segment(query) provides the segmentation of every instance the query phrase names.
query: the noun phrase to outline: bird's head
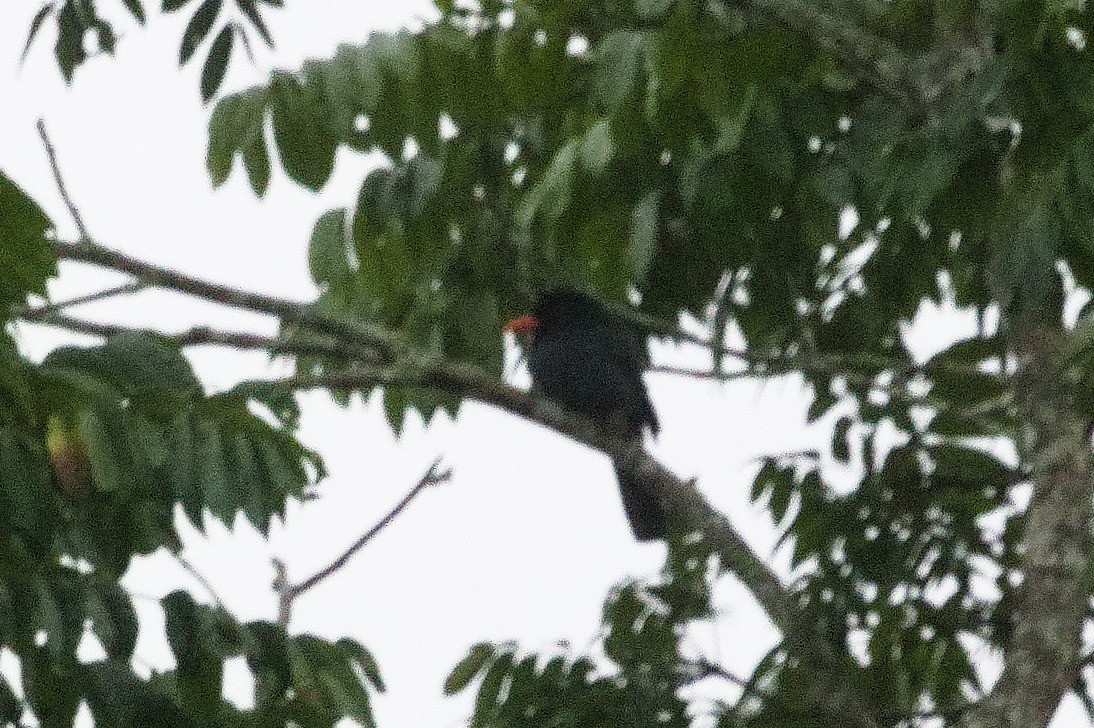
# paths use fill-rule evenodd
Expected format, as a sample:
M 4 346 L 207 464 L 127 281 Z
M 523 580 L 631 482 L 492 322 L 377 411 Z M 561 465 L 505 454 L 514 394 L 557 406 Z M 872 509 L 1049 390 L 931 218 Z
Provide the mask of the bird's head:
M 504 327 L 504 331 L 522 335 L 526 335 L 543 328 L 552 328 L 559 323 L 579 324 L 586 320 L 600 318 L 606 313 L 602 305 L 586 294 L 571 288 L 558 287 L 545 291 L 538 296 L 530 313 L 509 320 Z

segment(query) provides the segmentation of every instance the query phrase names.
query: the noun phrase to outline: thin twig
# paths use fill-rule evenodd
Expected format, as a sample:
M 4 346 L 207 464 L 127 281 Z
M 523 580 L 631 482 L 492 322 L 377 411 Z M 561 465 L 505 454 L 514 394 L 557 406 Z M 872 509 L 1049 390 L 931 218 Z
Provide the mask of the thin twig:
M 354 555 L 387 526 L 406 508 L 413 499 L 427 487 L 447 482 L 451 477 L 451 470 L 438 471 L 441 461 L 439 457 L 416 484 L 391 510 L 329 565 L 298 584 L 294 585 L 291 590 L 295 597 L 309 590 L 344 566 L 349 560 Z
M 261 350 L 276 355 L 296 355 L 326 357 L 342 361 L 363 362 L 366 367 L 379 362 L 374 350 L 344 344 L 336 340 L 301 337 L 282 339 L 245 332 L 215 330 L 207 327 L 196 327 L 177 334 L 163 333 L 150 329 L 95 322 L 47 311 L 42 313 L 35 309 L 23 313 L 17 317 L 30 323 L 57 327 L 85 335 L 107 338 L 123 334 L 137 334 L 154 335 L 181 347 L 208 345 L 221 346 L 243 350 Z
M 349 387 L 408 382 L 480 401 L 534 421 L 611 456 L 622 469 L 644 482 L 682 518 L 704 532 L 715 546 L 726 568 L 744 581 L 776 625 L 781 628 L 798 653 L 808 656 L 817 676 L 809 698 L 822 711 L 849 726 L 872 727 L 875 723 L 859 710 L 857 698 L 842 682 L 843 670 L 828 644 L 807 625 L 799 623 L 797 606 L 776 574 L 755 554 L 733 526 L 702 497 L 693 482 L 680 479 L 630 441 L 611 434 L 604 426 L 560 411 L 557 405 L 508 385 L 474 365 L 431 358 L 397 334 L 377 324 L 336 318 L 300 303 L 215 284 L 131 258 L 90 241 L 75 243 L 55 241 L 52 247 L 58 258 L 81 261 L 131 274 L 155 286 L 178 291 L 226 305 L 271 314 L 356 349 L 370 348 L 386 362 L 397 361 L 397 370 L 340 373 L 323 381 L 312 379 L 308 386 Z
M 175 553 L 173 557 L 179 565 L 199 583 L 206 591 L 214 601 L 218 608 L 226 613 L 231 614 L 224 601 L 208 579 L 190 562 L 180 554 Z
M 76 226 L 82 240 L 89 240 L 91 236 L 78 208 L 69 194 L 62 175 L 55 148 L 52 143 L 47 132 L 44 119 L 39 118 L 37 122 L 37 129 L 47 155 L 55 184 Z
M 739 379 L 758 378 L 776 376 L 782 373 L 764 374 L 749 370 L 725 371 L 698 369 L 668 365 L 655 365 L 648 369 L 648 373 L 671 375 L 691 378 L 712 380 L 725 382 Z
M 716 361 L 723 357 L 733 358 L 748 367 L 747 371 L 729 373 L 716 370 L 699 372 L 690 370 L 666 372 L 711 379 L 732 379 L 742 377 L 771 377 L 795 372 L 821 374 L 840 374 L 850 371 L 876 372 L 889 371 L 906 376 L 944 372 L 962 375 L 986 375 L 977 364 L 936 363 L 932 362 L 917 363 L 904 359 L 866 353 L 859 354 L 795 353 L 778 352 L 757 353 L 719 343 L 710 335 L 692 333 L 669 321 L 647 315 L 628 307 L 614 307 L 615 311 L 624 318 L 641 327 L 653 335 L 668 338 L 678 342 L 693 344 L 713 352 Z
M 757 690 L 752 686 L 751 681 L 740 676 L 732 672 L 720 665 L 704 659 L 694 663 L 694 667 L 697 669 L 700 678 L 707 677 L 718 677 L 724 679 L 756 697 L 767 699 L 769 696 Z
M 283 320 L 324 335 L 361 347 L 372 347 L 385 362 L 397 359 L 413 368 L 427 369 L 432 362 L 399 334 L 375 322 L 351 321 L 323 314 L 307 304 L 250 292 L 210 282 L 147 263 L 104 247 L 89 240 L 77 243 L 58 241 L 52 243 L 53 250 L 59 259 L 75 260 L 130 274 L 150 285 L 187 294 L 224 305 L 276 316 Z M 724 345 L 719 351 L 724 355 L 740 360 L 754 370 L 753 376 L 770 376 L 796 371 L 834 374 L 852 370 L 872 372 L 889 370 L 904 374 L 926 373 L 941 371 L 963 374 L 983 374 L 976 365 L 933 364 L 929 362 L 921 364 L 879 355 L 789 354 L 782 353 L 754 354 Z M 670 323 L 631 310 L 624 315 L 655 333 L 710 348 L 712 343 L 709 337 L 689 333 Z M 719 374 L 708 374 L 706 378 L 722 378 Z
M 131 281 L 118 286 L 77 297 L 35 307 L 27 306 L 14 311 L 12 318 L 23 318 L 32 319 L 41 318 L 66 308 L 87 304 L 122 295 L 138 292 L 148 286 L 142 281 Z
M 227 306 L 273 315 L 286 322 L 360 346 L 373 347 L 386 356 L 393 357 L 411 348 L 402 336 L 376 323 L 357 320 L 351 321 L 322 313 L 306 303 L 246 291 L 226 285 L 209 282 L 183 273 L 147 263 L 105 247 L 90 240 L 75 242 L 53 241 L 51 247 L 58 259 L 77 261 L 130 274 L 152 286 L 179 292 Z
M 428 487 L 447 482 L 451 479 L 451 469 L 440 470 L 441 460 L 439 456 L 420 479 L 392 509 L 328 565 L 297 584 L 291 584 L 288 580 L 284 563 L 279 559 L 273 560 L 276 573 L 274 588 L 279 597 L 278 623 L 286 627 L 291 616 L 291 608 L 294 600 L 344 567 L 350 559 L 391 523 L 418 495 Z

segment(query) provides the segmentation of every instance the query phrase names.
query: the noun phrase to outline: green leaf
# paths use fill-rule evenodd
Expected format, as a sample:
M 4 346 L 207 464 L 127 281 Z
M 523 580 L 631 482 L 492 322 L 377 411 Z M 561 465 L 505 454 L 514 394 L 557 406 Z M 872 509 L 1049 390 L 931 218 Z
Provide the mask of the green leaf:
M 13 430 L 3 427 L 0 431 L 0 502 L 7 511 L 6 516 L 12 519 L 15 528 L 35 551 L 41 551 L 48 547 L 53 537 L 55 514 L 53 510 L 54 500 L 44 462 L 30 456 L 25 445 Z M 7 519 L 0 517 L 0 524 Z
M 223 668 L 222 658 L 214 651 L 214 637 L 207 626 L 205 610 L 196 603 L 191 596 L 181 591 L 173 591 L 161 600 L 164 612 L 166 637 L 177 663 L 176 680 L 180 701 L 195 718 L 214 716 L 220 710 Z
M 580 149 L 580 157 L 584 167 L 592 174 L 600 174 L 605 171 L 612 157 L 613 152 L 610 122 L 606 119 L 602 119 L 594 125 L 587 131 L 582 139 Z
M 132 16 L 137 20 L 139 24 L 144 25 L 146 21 L 146 14 L 141 0 L 122 0 L 123 3 Z
M 242 151 L 251 183 L 257 194 L 263 194 L 269 179 L 269 160 L 266 152 L 263 126 L 268 101 L 265 89 L 255 88 L 241 93 L 229 95 L 218 102 L 210 118 L 207 157 L 207 168 L 215 187 L 221 185 L 229 177 L 234 153 Z
M 221 431 L 213 421 L 203 419 L 198 421 L 198 431 L 200 435 L 200 442 L 198 470 L 204 502 L 212 513 L 230 528 L 240 501 L 228 475 Z
M 673 4 L 673 0 L 636 0 L 635 6 L 639 17 L 645 20 L 651 20 L 659 18 L 666 14 Z
M 136 642 L 138 630 L 137 616 L 127 593 L 115 582 L 100 580 L 94 583 L 93 588 L 89 590 L 87 610 L 92 630 L 99 639 L 108 656 L 113 659 L 127 660 L 131 658 Z
M 764 462 L 753 481 L 753 485 L 750 491 L 750 500 L 754 502 L 758 500 L 777 486 L 777 481 L 792 481 L 793 475 L 792 468 L 780 467 L 774 458 L 765 458 Z
M 575 164 L 578 153 L 578 144 L 576 140 L 571 140 L 558 150 L 544 174 L 522 200 L 515 216 L 519 225 L 526 228 L 531 226 L 534 218 L 538 215 L 542 216 L 552 228 L 564 214 L 569 204 L 575 175 Z
M 110 337 L 101 350 L 110 372 L 121 390 L 133 397 L 152 396 L 161 397 L 172 392 L 188 395 L 200 391 L 200 385 L 192 368 L 176 343 L 153 334 L 135 333 L 125 333 Z
M 310 635 L 301 635 L 289 642 L 287 651 L 294 676 L 294 683 L 307 689 L 318 688 L 326 703 L 341 715 L 352 718 L 365 726 L 375 726 L 369 696 L 354 670 L 350 659 L 339 646 Z
M 0 332 L 0 425 L 7 423 L 30 423 L 38 419 L 38 406 L 36 394 L 32 392 L 28 375 L 30 371 L 10 335 Z
M 267 483 L 263 480 L 256 449 L 247 433 L 240 431 L 234 433 L 231 466 L 236 488 L 246 495 L 245 512 L 248 519 L 257 530 L 264 535 L 268 534 L 271 517 L 269 510 L 270 498 L 270 490 Z
M 332 171 L 338 141 L 328 127 L 329 111 L 323 96 L 318 89 L 304 85 L 288 74 L 277 74 L 270 86 L 270 97 L 273 113 L 274 135 L 285 170 L 292 179 L 309 189 L 318 190 L 325 184 Z
M 490 725 L 491 719 L 498 707 L 498 701 L 504 679 L 509 675 L 514 663 L 514 657 L 512 653 L 504 653 L 497 657 L 486 672 L 483 678 L 476 696 L 475 705 L 470 724 L 472 728 L 485 728 Z
M 963 447 L 948 443 L 943 443 L 934 448 L 931 453 L 935 461 L 935 470 L 932 477 L 939 486 L 956 488 L 979 494 L 986 488 L 1000 492 L 1015 479 L 1012 471 L 991 454 L 969 447 Z
M 738 106 L 733 112 L 727 113 L 719 117 L 716 122 L 718 136 L 712 149 L 718 154 L 728 154 L 736 151 L 740 144 L 758 96 L 758 90 L 756 85 L 749 85 L 743 95 Z
M 244 166 L 251 186 L 256 195 L 263 196 L 268 188 L 271 172 L 271 167 L 264 137 L 260 132 L 244 149 L 243 154 Z
M 72 726 L 81 698 L 80 682 L 74 673 L 72 660 L 57 660 L 46 648 L 39 648 L 20 655 L 25 695 L 41 726 Z
M 126 490 L 126 480 L 114 443 L 114 438 L 99 415 L 91 410 L 85 410 L 78 416 L 78 429 L 81 438 L 86 444 L 93 478 L 97 489 L 104 492 L 116 492 Z
M 269 480 L 281 493 L 292 494 L 300 494 L 306 483 L 302 471 L 297 463 L 292 462 L 279 451 L 272 438 L 266 437 L 257 442 L 260 458 L 266 469 Z
M 604 37 L 597 46 L 598 70 L 595 80 L 597 96 L 611 114 L 617 111 L 634 93 L 644 67 L 645 51 L 645 33 L 634 30 L 614 30 Z
M 819 384 L 807 412 L 807 423 L 813 423 L 819 419 L 838 402 L 838 398 L 832 394 L 826 385 L 822 390 Z
M 794 490 L 794 482 L 788 479 L 776 479 L 771 482 L 770 500 L 769 504 L 773 519 L 777 524 L 785 518 L 790 504 L 790 500 Z
M 97 400 L 98 404 L 112 408 L 120 407 L 126 399 L 128 405 L 144 412 L 166 413 L 200 393 L 200 387 L 192 370 L 177 345 L 153 334 L 133 332 L 113 336 L 101 347 L 62 347 L 51 352 L 42 365 L 42 371 L 50 377 L 64 382 L 81 393 L 80 401 Z
M 384 386 L 383 391 L 383 401 L 386 418 L 393 432 L 397 435 L 401 433 L 409 406 L 409 400 L 404 387 Z
M 35 15 L 30 26 L 23 50 L 20 56 L 20 63 L 25 62 L 37 33 L 39 32 L 44 22 L 54 10 L 55 5 L 52 1 L 44 5 Z
M 93 28 L 97 36 L 100 51 L 109 55 L 113 55 L 116 49 L 117 37 L 111 26 L 104 21 L 99 20 L 94 24 Z
M 203 102 L 208 102 L 217 92 L 224 79 L 230 59 L 236 31 L 234 24 L 228 24 L 221 29 L 214 41 L 204 64 L 201 76 L 201 94 Z
M 67 643 L 71 641 L 66 629 L 66 622 L 62 608 L 53 592 L 49 583 L 44 577 L 39 577 L 37 581 L 37 602 L 34 615 L 34 624 L 37 630 L 45 632 L 46 636 L 45 646 L 54 659 L 62 660 L 68 657 Z
M 105 660 L 87 664 L 84 671 L 87 678 L 84 682 L 87 703 L 96 726 L 117 726 L 121 728 L 135 728 L 139 726 L 156 726 L 160 728 L 189 728 L 194 724 L 183 715 L 175 701 L 163 689 L 166 678 L 154 676 L 147 682 L 136 675 L 124 661 Z
M 853 420 L 850 416 L 845 416 L 838 419 L 834 429 L 832 449 L 833 455 L 836 459 L 842 463 L 847 464 L 850 459 L 849 433 Z
M 7 680 L 0 676 L 0 724 L 8 724 L 15 725 L 20 719 L 24 711 L 24 707 L 21 700 L 18 698 Z
M 45 280 L 56 273 L 56 263 L 45 234 L 53 226 L 49 219 L 36 203 L 4 175 L 0 172 L 0 265 L 5 273 L 0 278 L 0 312 L 13 304 L 22 303 L 28 293 L 46 294 Z
M 192 57 L 199 45 L 203 42 L 210 32 L 223 4 L 223 0 L 204 0 L 195 12 L 185 29 L 180 47 L 179 64 L 183 65 Z
M 346 227 L 347 215 L 345 208 L 327 211 L 319 218 L 314 227 L 309 247 L 309 267 L 313 281 L 322 288 L 338 280 L 351 271 L 346 249 L 347 235 Z
M 369 297 L 379 309 L 393 315 L 404 311 L 416 281 L 423 277 L 423 269 L 429 262 L 429 250 L 416 257 L 411 249 L 408 228 L 415 223 L 409 217 L 406 178 L 399 171 L 382 168 L 368 174 L 360 190 L 353 222 L 353 238 L 358 260 L 358 278 Z
M 644 196 L 634 208 L 631 218 L 631 228 L 628 248 L 631 270 L 635 279 L 641 281 L 645 279 L 655 254 L 660 222 L 660 192 L 654 191 Z
M 445 695 L 453 695 L 461 691 L 468 686 L 494 657 L 494 647 L 488 643 L 478 643 L 470 648 L 469 653 L 456 665 L 445 679 L 443 689 Z
M 203 528 L 201 515 L 204 504 L 198 479 L 196 461 L 198 454 L 194 448 L 195 439 L 192 421 L 186 414 L 180 413 L 174 417 L 168 435 L 170 457 L 168 470 L 173 490 L 175 500 L 181 504 L 192 525 L 199 530 Z
M 959 365 L 976 365 L 987 359 L 994 359 L 999 357 L 1004 349 L 1004 345 L 998 336 L 984 338 L 974 338 L 962 340 L 951 345 L 931 358 L 931 363 L 945 365 L 950 364 Z
M 66 0 L 58 16 L 58 36 L 55 45 L 55 57 L 66 83 L 71 83 L 75 69 L 87 59 L 87 54 L 83 42 L 84 35 L 87 27 L 76 4 L 76 0 Z
M 274 47 L 274 42 L 266 24 L 259 12 L 255 0 L 237 0 L 237 5 L 252 25 L 260 35 L 269 48 Z
M 376 110 L 382 91 L 384 78 L 380 58 L 374 46 L 370 44 L 363 47 L 346 44 L 342 44 L 338 48 L 334 57 L 325 67 L 324 72 L 329 99 L 333 108 L 340 111 L 344 118 L 343 123 L 350 126 L 358 113 L 371 114 Z
M 358 642 L 347 638 L 341 638 L 336 644 L 344 651 L 347 656 L 357 664 L 377 692 L 384 692 L 386 688 L 381 676 L 377 661 L 371 652 Z

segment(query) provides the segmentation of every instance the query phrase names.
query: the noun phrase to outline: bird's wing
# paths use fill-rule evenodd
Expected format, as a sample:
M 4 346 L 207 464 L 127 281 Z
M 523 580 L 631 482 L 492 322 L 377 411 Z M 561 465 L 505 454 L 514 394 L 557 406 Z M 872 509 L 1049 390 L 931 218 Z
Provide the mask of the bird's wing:
M 653 434 L 658 434 L 660 429 L 659 422 L 648 393 L 642 374 L 649 365 L 649 355 L 646 337 L 640 329 L 629 322 L 620 319 L 614 328 L 613 337 L 617 339 L 617 344 L 611 349 L 617 353 L 616 368 L 628 381 L 628 387 L 631 391 L 628 399 L 637 405 L 637 410 L 630 414 L 635 417 L 639 426 L 648 426 Z

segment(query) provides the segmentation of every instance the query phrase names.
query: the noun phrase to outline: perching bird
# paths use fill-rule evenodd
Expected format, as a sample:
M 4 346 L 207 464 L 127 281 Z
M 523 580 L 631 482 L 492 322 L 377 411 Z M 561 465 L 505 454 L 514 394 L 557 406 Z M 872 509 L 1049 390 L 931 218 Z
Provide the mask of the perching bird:
M 506 330 L 532 334 L 527 356 L 534 388 L 566 408 L 596 420 L 622 426 L 625 436 L 639 438 L 647 425 L 653 434 L 659 433 L 659 424 L 642 378 L 647 359 L 644 339 L 636 328 L 610 311 L 590 296 L 569 288 L 556 288 L 539 295 L 531 314 L 509 321 Z M 657 497 L 616 466 L 623 504 L 634 537 L 640 541 L 663 539 L 667 534 L 666 514 Z

